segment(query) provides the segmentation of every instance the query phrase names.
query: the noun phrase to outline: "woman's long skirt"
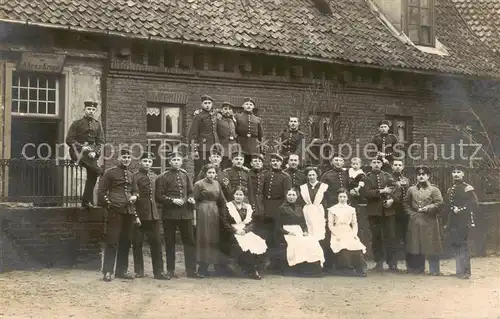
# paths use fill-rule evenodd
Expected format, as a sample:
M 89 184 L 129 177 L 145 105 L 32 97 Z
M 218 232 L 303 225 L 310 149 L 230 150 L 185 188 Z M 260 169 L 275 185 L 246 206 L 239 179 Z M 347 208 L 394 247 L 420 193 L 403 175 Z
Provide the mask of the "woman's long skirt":
M 214 264 L 219 264 L 223 259 L 220 250 L 220 230 L 221 226 L 219 210 L 216 201 L 202 201 L 197 208 L 197 224 L 196 228 L 197 254 L 197 263 Z

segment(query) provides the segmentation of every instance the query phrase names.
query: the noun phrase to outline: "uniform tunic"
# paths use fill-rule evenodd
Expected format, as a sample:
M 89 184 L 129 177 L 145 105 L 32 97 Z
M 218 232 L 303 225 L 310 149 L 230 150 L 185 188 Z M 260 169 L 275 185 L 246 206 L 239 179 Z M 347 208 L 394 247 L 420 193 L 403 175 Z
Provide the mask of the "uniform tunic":
M 403 203 L 407 193 L 410 183 L 409 179 L 400 173 L 394 173 L 393 175 L 395 180 L 395 184 L 400 190 L 397 196 L 393 197 L 395 203 L 393 204 L 396 216 L 396 220 L 398 229 L 397 234 L 398 232 L 398 238 L 404 242 L 406 242 L 406 234 L 408 226 L 408 222 L 409 216 L 405 213 Z
M 239 168 L 234 166 L 223 170 L 221 175 L 221 179 L 220 179 L 225 197 L 229 201 L 233 199 L 234 190 L 239 186 L 242 186 L 248 189 L 248 168 Z
M 249 185 L 248 192 L 249 202 L 253 210 L 253 217 L 259 217 L 265 215 L 264 204 L 264 196 L 263 192 L 264 182 L 264 177 L 267 173 L 267 171 L 261 169 L 259 170 L 252 168 L 248 174 L 248 187 Z
M 232 149 L 230 149 L 230 145 L 236 142 L 236 119 L 232 116 L 226 116 L 221 114 L 218 118 L 217 123 L 217 131 L 219 139 L 219 142 L 223 148 L 223 156 L 228 156 L 232 153 Z
M 129 203 L 130 196 L 137 194 L 137 190 L 134 184 L 133 188 L 133 172 L 123 165 L 117 165 L 106 170 L 101 178 L 98 189 L 98 197 L 100 205 L 124 214 L 135 214 L 134 206 Z
M 261 141 L 264 135 L 263 131 L 261 118 L 256 116 L 252 113 L 247 112 L 243 112 L 236 115 L 236 126 L 237 140 L 241 147 L 241 151 L 245 154 L 250 155 L 254 153 L 260 153 L 259 146 L 259 141 Z
M 455 183 L 447 192 L 447 203 L 446 212 L 448 215 L 448 220 L 447 227 L 450 234 L 452 245 L 459 245 L 466 244 L 467 242 L 469 228 L 473 222 L 474 214 L 477 210 L 478 206 L 478 200 L 473 187 L 465 182 L 461 181 Z M 458 213 L 454 213 L 452 209 L 453 207 L 457 207 L 459 209 Z
M 295 168 L 290 168 L 290 167 L 286 169 L 285 168 L 284 172 L 290 175 L 292 182 L 292 186 L 295 188 L 299 188 L 299 187 L 307 182 L 307 178 L 305 174 L 299 169 Z
M 344 168 L 334 168 L 327 171 L 321 177 L 320 181 L 327 184 L 328 188 L 326 196 L 326 203 L 327 207 L 335 205 L 338 201 L 337 190 L 342 187 L 347 188 L 349 187 L 349 181 L 348 170 Z
M 193 195 L 193 187 L 190 176 L 184 170 L 172 168 L 159 176 L 156 181 L 156 195 L 155 197 L 158 202 L 162 204 L 162 219 L 181 219 L 179 220 L 193 219 L 193 208 L 191 204 L 187 202 L 187 199 Z M 185 205 L 179 206 L 173 203 L 173 199 L 182 199 Z
M 201 263 L 212 264 L 218 264 L 222 257 L 219 250 L 221 225 L 222 221 L 221 215 L 225 204 L 225 199 L 218 181 L 210 181 L 206 178 L 194 183 L 193 195 L 196 202 L 197 220 L 196 226 L 197 256 L 197 261 Z
M 377 151 L 380 152 L 385 153 L 385 157 L 391 164 L 392 162 L 395 154 L 394 153 L 394 147 L 398 142 L 398 140 L 396 136 L 392 134 L 379 134 L 375 136 L 374 136 L 371 142 L 377 146 Z
M 77 120 L 72 123 L 69 129 L 66 140 L 66 144 L 70 147 L 70 155 L 73 160 L 77 160 L 77 155 L 73 149 L 73 145 L 77 151 L 81 151 L 81 149 L 86 142 L 93 150 L 96 154 L 96 158 L 100 157 L 102 147 L 104 140 L 101 123 L 95 119 L 91 117 L 84 117 L 81 119 Z
M 217 116 L 216 112 L 212 110 L 208 111 L 203 109 L 195 111 L 193 119 L 188 136 L 188 142 L 194 141 L 196 143 L 200 145 L 199 151 L 203 150 L 203 145 L 205 145 L 205 152 L 209 152 L 213 144 L 219 143 L 217 132 Z
M 154 172 L 141 169 L 133 175 L 133 182 L 136 186 L 138 190 L 138 198 L 135 204 L 136 210 L 141 221 L 150 220 L 160 220 L 161 218 L 155 199 L 155 183 L 157 176 Z
M 395 186 L 395 182 L 391 174 L 383 171 L 379 171 L 377 172 L 373 171 L 368 173 L 364 181 L 366 185 L 362 189 L 362 195 L 366 198 L 367 202 L 366 209 L 368 216 L 391 216 L 395 215 L 394 204 L 387 208 L 383 207 L 384 200 L 391 199 L 400 197 L 401 190 L 396 186 L 391 194 L 380 194 L 380 190 L 386 187 L 386 186 L 391 187 Z
M 281 132 L 279 136 L 282 144 L 281 146 L 280 153 L 284 158 L 288 158 L 292 154 L 297 154 L 300 156 L 302 151 L 302 147 L 303 141 L 305 137 L 305 133 L 297 129 L 292 131 L 290 128 L 286 128 Z
M 442 250 L 439 221 L 438 220 L 438 215 L 443 204 L 443 199 L 440 190 L 435 186 L 429 183 L 425 183 L 421 185 L 419 184 L 409 187 L 404 203 L 405 212 L 410 216 L 407 236 L 406 249 L 408 253 L 416 255 L 439 255 Z M 428 207 L 427 212 L 418 212 L 418 208 Z
M 286 195 L 287 190 L 291 188 L 292 184 L 290 176 L 286 173 L 285 173 L 280 169 L 273 169 L 268 171 L 264 178 L 263 187 L 264 203 L 264 207 L 266 216 L 274 218 L 277 215 L 279 206 L 285 201 Z

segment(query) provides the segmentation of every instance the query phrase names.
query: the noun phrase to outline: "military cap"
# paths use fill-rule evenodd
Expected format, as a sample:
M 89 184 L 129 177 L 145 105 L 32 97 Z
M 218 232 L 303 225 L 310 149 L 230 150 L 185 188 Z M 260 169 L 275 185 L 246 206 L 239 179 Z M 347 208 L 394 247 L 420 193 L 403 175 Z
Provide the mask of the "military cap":
M 452 171 L 460 171 L 465 172 L 467 168 L 465 165 L 459 164 L 457 164 L 452 166 Z
M 416 169 L 416 174 L 425 174 L 430 175 L 431 173 L 431 171 L 429 167 L 427 166 L 421 165 L 423 166 L 417 166 Z
M 263 162 L 264 160 L 264 156 L 262 154 L 258 153 L 253 153 L 251 156 L 252 159 L 257 158 L 262 160 Z
M 254 104 L 254 107 L 256 103 L 255 103 L 254 99 L 251 98 L 251 97 L 247 97 L 244 99 L 244 103 L 246 102 L 250 102 Z
M 206 95 L 201 96 L 201 102 L 206 101 L 204 100 L 209 100 L 213 102 L 214 102 L 214 100 L 211 96 L 204 94 Z
M 237 151 L 233 151 L 231 154 L 231 158 L 240 157 L 244 157 L 244 155 L 241 151 L 235 150 Z
M 222 154 L 221 155 L 221 150 L 218 148 L 214 148 L 216 149 L 212 149 L 210 152 L 211 155 L 217 155 L 221 156 Z
M 98 105 L 98 103 L 94 101 L 88 100 L 86 101 L 84 101 L 84 105 L 85 109 L 87 107 L 97 107 Z
M 279 161 L 283 161 L 283 157 L 277 153 L 271 153 L 270 156 L 271 159 L 278 159 Z
M 126 148 L 122 148 L 121 150 L 120 148 L 120 155 L 131 155 L 131 153 L 130 149 Z
M 384 124 L 390 127 L 391 126 L 391 122 L 387 120 L 381 120 L 383 121 L 379 121 L 378 126 L 384 125 Z
M 154 153 L 150 152 L 143 152 L 140 159 L 142 160 L 143 159 L 149 159 L 154 160 L 155 158 L 155 157 Z
M 170 160 L 176 157 L 178 157 L 183 158 L 183 154 L 179 152 L 174 152 L 170 153 L 167 157 L 168 160 Z
M 374 157 L 371 159 L 372 161 L 375 160 L 383 162 L 384 161 L 384 157 L 380 155 L 376 155 L 378 156 Z
M 223 108 L 224 107 L 234 108 L 234 105 L 232 103 L 228 102 L 223 102 L 221 107 Z

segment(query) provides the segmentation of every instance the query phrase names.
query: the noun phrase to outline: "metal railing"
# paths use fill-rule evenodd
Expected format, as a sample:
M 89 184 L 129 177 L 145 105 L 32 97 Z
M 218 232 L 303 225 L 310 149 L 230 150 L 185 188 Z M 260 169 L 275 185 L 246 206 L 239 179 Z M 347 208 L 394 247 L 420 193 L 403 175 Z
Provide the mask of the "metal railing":
M 84 170 L 71 160 L 64 160 L 36 159 L 32 160 L 20 159 L 4 159 L 0 161 L 0 202 L 30 203 L 36 206 L 70 206 L 80 202 L 86 177 Z

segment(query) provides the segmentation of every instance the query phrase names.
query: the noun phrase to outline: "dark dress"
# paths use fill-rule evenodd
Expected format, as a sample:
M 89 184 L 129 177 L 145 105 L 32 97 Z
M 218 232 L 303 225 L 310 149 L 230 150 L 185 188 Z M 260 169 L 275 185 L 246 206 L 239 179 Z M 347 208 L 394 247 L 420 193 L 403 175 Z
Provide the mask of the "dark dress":
M 224 260 L 219 248 L 220 240 L 220 236 L 221 214 L 225 200 L 220 186 L 218 180 L 210 181 L 206 178 L 194 183 L 193 193 L 197 208 L 196 213 L 196 252 L 197 262 L 201 265 L 211 264 L 215 265 L 220 263 Z
M 232 225 L 236 223 L 235 219 L 231 215 L 227 206 L 224 207 L 223 217 L 224 231 L 229 234 L 228 240 L 230 255 L 235 258 L 238 264 L 245 272 L 249 274 L 257 270 L 264 260 L 264 254 L 261 255 L 253 254 L 248 251 L 243 251 L 237 242 L 234 235 L 236 231 Z M 242 207 L 239 210 L 235 204 L 236 209 L 241 218 L 241 220 L 245 220 L 247 212 L 246 203 L 243 203 Z M 249 222 L 244 228 L 245 232 L 249 232 L 253 231 L 254 226 L 253 222 Z
M 301 206 L 294 203 L 286 202 L 279 207 L 275 223 L 276 227 L 277 249 L 277 258 L 279 258 L 282 273 L 288 275 L 301 275 L 318 276 L 322 274 L 322 268 L 320 262 L 309 263 L 305 262 L 289 267 L 287 259 L 287 244 L 284 236 L 289 233 L 282 226 L 291 225 L 300 225 L 303 231 L 307 231 L 306 223 Z

